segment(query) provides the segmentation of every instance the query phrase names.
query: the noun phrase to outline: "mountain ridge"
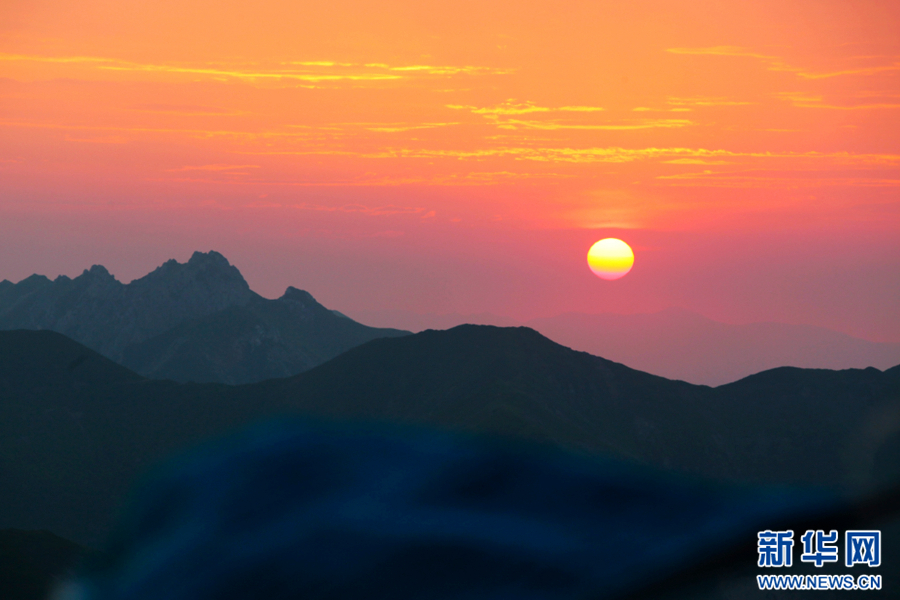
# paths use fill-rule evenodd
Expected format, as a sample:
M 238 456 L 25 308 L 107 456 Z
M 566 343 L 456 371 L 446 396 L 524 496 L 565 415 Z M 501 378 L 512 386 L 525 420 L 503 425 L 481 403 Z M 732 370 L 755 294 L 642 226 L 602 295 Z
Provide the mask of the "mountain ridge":
M 370 323 L 419 331 L 427 329 L 447 329 L 463 323 L 503 326 L 528 326 L 557 342 L 574 349 L 605 357 L 643 371 L 696 384 L 716 386 L 736 381 L 752 374 L 781 366 L 834 369 L 875 367 L 881 369 L 889 368 L 900 362 L 900 343 L 874 342 L 829 329 L 810 325 L 762 322 L 737 325 L 714 320 L 684 308 L 670 307 L 657 312 L 629 314 L 572 312 L 520 321 L 487 313 L 465 315 L 455 314 L 421 314 L 402 311 L 359 311 L 352 313 Z
M 123 285 L 104 267 L 96 264 L 73 279 L 62 275 L 53 280 L 35 274 L 16 284 L 0 282 L 0 330 L 27 329 L 57 331 L 146 376 L 187 381 L 203 381 L 239 384 L 296 374 L 329 359 L 352 346 L 377 337 L 405 335 L 403 331 L 368 327 L 322 308 L 309 293 L 290 286 L 279 300 L 268 300 L 252 291 L 238 269 L 218 252 L 195 252 L 185 264 L 171 259 L 143 277 Z M 311 307 L 305 319 L 302 309 L 285 312 L 283 306 Z
M 104 382 L 73 378 L 67 368 L 88 350 L 51 332 L 0 332 L 0 348 L 14 356 L 23 336 L 33 337 L 48 347 L 35 346 L 20 370 L 32 368 L 35 373 L 14 373 L 20 383 L 7 386 L 0 371 L 0 472 L 6 484 L 0 488 L 0 528 L 46 529 L 90 546 L 100 535 L 135 476 L 152 464 L 181 449 L 259 420 L 288 416 L 422 427 L 495 435 L 553 445 L 592 455 L 609 455 L 686 476 L 762 484 L 821 485 L 850 490 L 880 485 L 900 478 L 900 431 L 877 438 L 865 437 L 872 424 L 890 423 L 883 416 L 900 410 L 900 368 L 835 371 L 782 368 L 715 389 L 669 380 L 556 344 L 529 328 L 460 327 L 447 331 L 428 331 L 410 336 L 372 340 L 306 372 L 291 377 L 235 386 L 151 380 L 132 375 Z M 96 369 L 99 363 L 85 360 L 71 370 Z M 52 350 L 62 344 L 67 352 Z

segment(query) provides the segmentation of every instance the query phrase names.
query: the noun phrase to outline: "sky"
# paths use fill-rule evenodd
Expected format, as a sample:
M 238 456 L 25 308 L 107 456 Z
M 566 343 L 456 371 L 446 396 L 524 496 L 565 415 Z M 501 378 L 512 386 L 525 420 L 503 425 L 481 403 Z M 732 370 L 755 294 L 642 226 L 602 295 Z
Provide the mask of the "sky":
M 492 313 L 522 320 L 568 312 L 652 312 L 676 305 L 728 323 L 771 321 L 822 326 L 874 341 L 900 341 L 900 4 L 894 1 L 643 1 L 616 2 L 352 0 L 235 2 L 227 0 L 6 0 L 0 4 L 0 279 L 19 280 L 33 273 L 74 276 L 93 264 L 103 264 L 122 282 L 138 278 L 172 257 L 183 262 L 195 251 L 218 250 L 240 269 L 253 290 L 278 298 L 289 284 L 307 290 L 326 306 L 343 311 L 405 310 L 423 313 Z M 606 282 L 590 273 L 585 256 L 592 243 L 607 237 L 621 238 L 634 248 L 634 268 L 620 280 Z

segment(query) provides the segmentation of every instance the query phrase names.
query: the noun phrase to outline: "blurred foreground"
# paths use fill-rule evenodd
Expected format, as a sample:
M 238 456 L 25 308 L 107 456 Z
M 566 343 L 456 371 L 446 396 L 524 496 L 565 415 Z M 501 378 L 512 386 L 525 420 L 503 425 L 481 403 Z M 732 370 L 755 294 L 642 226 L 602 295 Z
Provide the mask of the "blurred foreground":
M 263 425 L 204 448 L 168 465 L 140 486 L 108 550 L 81 577 L 58 593 L 65 600 L 364 598 L 593 598 L 717 596 L 723 581 L 749 572 L 742 584 L 755 582 L 757 530 L 793 525 L 795 529 L 819 519 L 835 527 L 848 516 L 849 504 L 830 493 L 808 489 L 715 486 L 615 461 L 590 459 L 547 448 L 423 430 L 339 425 L 303 421 Z M 749 598 L 766 594 L 751 588 Z

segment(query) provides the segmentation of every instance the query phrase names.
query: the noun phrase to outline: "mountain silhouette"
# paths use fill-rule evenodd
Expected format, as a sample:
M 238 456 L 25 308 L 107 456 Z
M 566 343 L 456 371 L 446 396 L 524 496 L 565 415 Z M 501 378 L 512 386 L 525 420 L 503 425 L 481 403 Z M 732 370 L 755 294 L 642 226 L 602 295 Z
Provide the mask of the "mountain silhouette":
M 609 453 L 648 464 L 711 477 L 748 481 L 839 485 L 899 474 L 879 452 L 884 446 L 870 447 L 870 456 L 883 470 L 870 465 L 866 474 L 847 457 L 860 454 L 860 438 L 885 416 L 900 411 L 900 366 L 882 372 L 874 368 L 837 371 L 790 368 L 773 369 L 715 389 L 672 381 L 554 343 L 532 329 L 463 325 L 447 331 L 426 331 L 407 338 L 375 340 L 350 351 L 300 377 L 259 384 L 267 395 L 301 399 L 304 410 L 337 417 L 354 416 L 391 421 L 399 420 L 502 433 L 560 444 L 590 452 Z M 896 432 L 884 434 L 885 440 L 897 438 Z
M 115 279 L 104 267 L 96 265 L 74 279 L 62 276 L 53 281 L 36 274 L 14 285 L 7 281 L 0 283 L 0 329 L 52 330 L 63 334 L 144 375 L 181 381 L 219 382 L 237 384 L 297 374 L 319 364 L 356 345 L 378 337 L 404 335 L 408 332 L 367 327 L 319 305 L 308 293 L 290 287 L 279 300 L 266 300 L 251 290 L 239 271 L 217 252 L 195 252 L 186 264 L 171 260 L 145 276 L 125 285 Z
M 74 390 L 93 387 L 100 387 L 138 382 L 144 379 L 139 375 L 65 336 L 49 331 L 37 331 L 17 330 L 0 333 L 0 389 L 13 393 L 21 391 L 34 392 L 45 388 Z
M 709 385 L 722 385 L 762 371 L 783 366 L 837 369 L 874 367 L 884 369 L 900 363 L 900 344 L 872 342 L 820 327 L 779 323 L 754 323 L 738 325 L 722 323 L 683 309 L 671 308 L 657 313 L 628 315 L 567 313 L 553 317 L 529 320 L 525 324 L 563 345 L 609 358 L 664 377 Z
M 87 545 L 97 542 L 135 476 L 171 453 L 259 419 L 288 414 L 433 427 L 496 434 L 622 458 L 688 475 L 742 482 L 827 485 L 845 488 L 883 485 L 900 477 L 900 436 L 889 425 L 900 413 L 900 366 L 884 372 L 873 369 L 836 371 L 787 368 L 770 371 L 716 389 L 672 381 L 558 345 L 528 328 L 463 327 L 370 341 L 298 376 L 246 385 L 190 384 L 144 379 L 53 332 L 0 332 L 0 357 L 18 356 L 19 363 L 0 373 L 0 528 L 45 529 Z
M 624 314 L 602 313 L 598 314 L 570 313 L 521 321 L 488 313 L 472 314 L 422 314 L 400 310 L 364 310 L 352 312 L 356 318 L 379 327 L 393 327 L 418 332 L 428 329 L 448 329 L 465 323 L 501 326 L 527 326 L 562 345 L 619 362 L 649 373 L 702 385 L 723 385 L 762 371 L 783 366 L 836 369 L 875 367 L 885 369 L 900 363 L 900 344 L 873 342 L 821 327 L 781 323 L 765 322 L 738 325 L 720 322 L 681 308 L 672 307 L 655 313 Z

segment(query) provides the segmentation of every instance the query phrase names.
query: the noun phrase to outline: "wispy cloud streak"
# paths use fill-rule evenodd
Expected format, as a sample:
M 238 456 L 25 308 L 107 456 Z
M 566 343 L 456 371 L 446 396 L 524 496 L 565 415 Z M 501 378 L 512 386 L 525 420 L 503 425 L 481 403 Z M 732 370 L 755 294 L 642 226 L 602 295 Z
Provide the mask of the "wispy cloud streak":
M 792 72 L 801 78 L 813 80 L 852 75 L 866 76 L 891 71 L 900 70 L 900 62 L 893 56 L 894 62 L 889 64 L 850 68 L 824 72 L 812 72 L 806 69 L 790 65 L 781 57 L 761 53 L 737 46 L 716 46 L 712 47 L 686 48 L 670 48 L 665 51 L 673 54 L 742 57 L 754 58 L 764 62 L 768 70 Z
M 205 76 L 213 79 L 222 78 L 249 82 L 260 81 L 290 81 L 310 83 L 341 82 L 370 82 L 393 81 L 425 76 L 442 77 L 461 75 L 502 75 L 513 73 L 512 69 L 465 65 L 461 66 L 435 65 L 391 65 L 383 63 L 369 63 L 361 64 L 326 61 L 291 61 L 270 65 L 258 65 L 254 68 L 248 68 L 244 65 L 211 64 L 192 65 L 141 63 L 111 58 L 87 56 L 46 56 L 0 53 L 0 62 L 25 62 L 83 66 L 100 71 L 128 72 L 167 75 Z

